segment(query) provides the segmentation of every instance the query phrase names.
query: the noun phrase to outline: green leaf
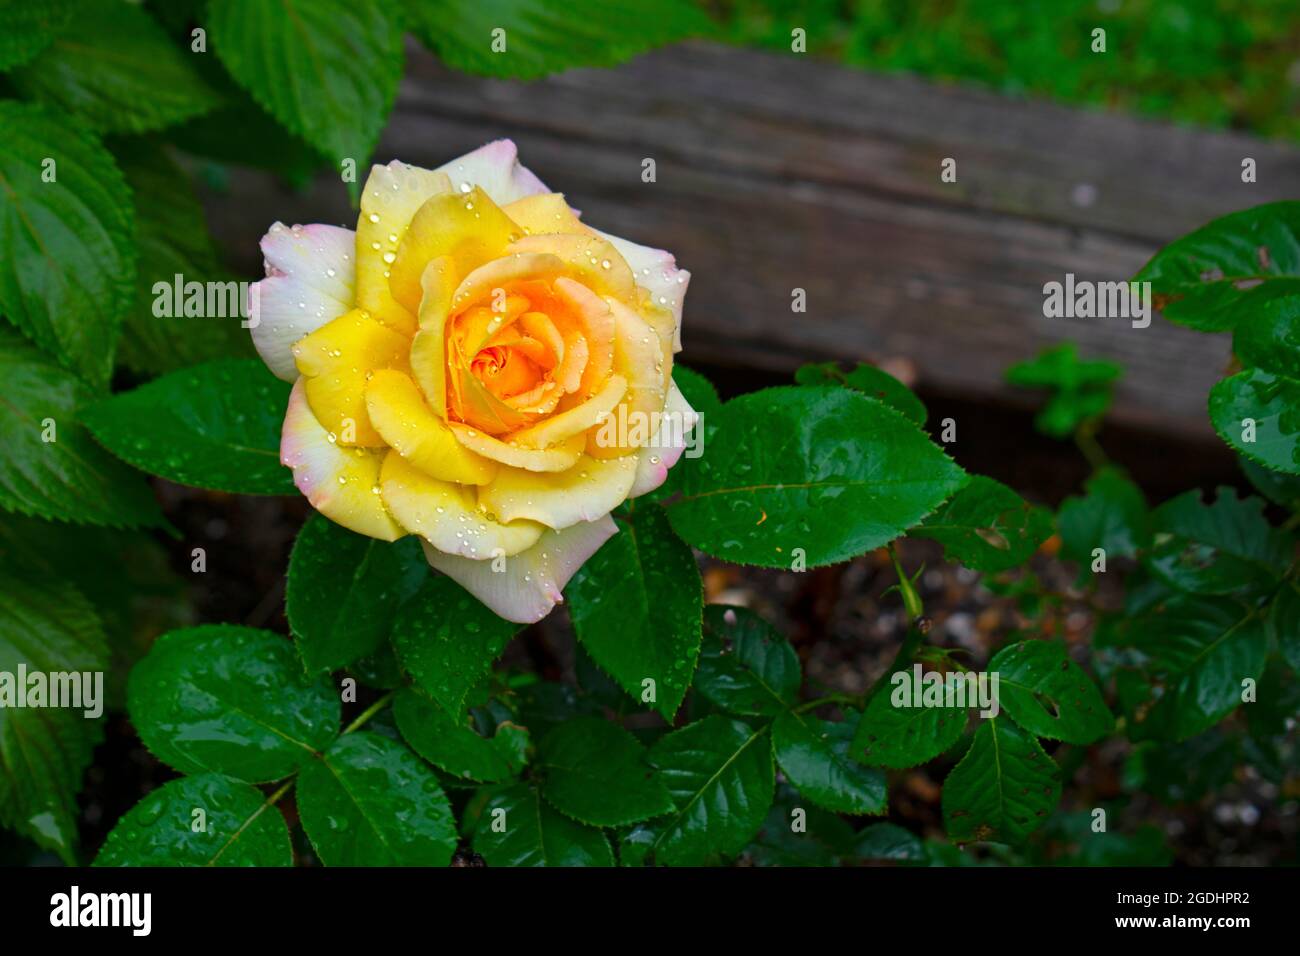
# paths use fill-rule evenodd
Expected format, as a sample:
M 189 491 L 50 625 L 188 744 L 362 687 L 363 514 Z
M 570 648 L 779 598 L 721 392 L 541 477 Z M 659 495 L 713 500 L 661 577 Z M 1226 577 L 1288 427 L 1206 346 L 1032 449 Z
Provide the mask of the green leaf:
M 86 717 L 86 711 L 103 705 L 102 696 L 96 700 L 92 674 L 104 672 L 109 658 L 102 627 L 93 607 L 76 588 L 62 580 L 32 573 L 7 564 L 0 570 L 0 663 L 0 748 L 0 824 L 13 828 L 47 849 L 57 852 L 66 864 L 74 865 L 79 813 L 76 797 L 101 732 L 99 720 Z M 31 675 L 45 674 L 47 685 L 57 673 L 81 675 L 72 689 L 81 686 L 81 708 L 33 706 L 33 699 L 17 696 L 33 689 Z M 19 684 L 20 665 L 28 675 L 25 686 Z
M 1283 658 L 1292 669 L 1300 671 L 1300 589 L 1294 581 L 1290 581 L 1278 593 L 1271 604 L 1268 624 Z
M 325 681 L 305 682 L 289 641 L 271 632 L 230 625 L 206 625 L 169 632 L 158 639 L 149 654 L 133 669 L 128 686 L 128 710 L 140 738 L 158 758 L 184 773 L 215 771 L 252 783 L 282 779 L 325 748 L 338 732 L 341 700 Z
M 65 27 L 78 5 L 77 0 L 45 0 L 40 3 L 8 2 L 0 6 L 0 71 L 11 69 L 29 60 L 50 44 L 55 36 Z
M 1122 373 L 1122 367 L 1109 361 L 1085 361 L 1078 358 L 1076 344 L 1068 342 L 1041 352 L 1035 358 L 1011 365 L 1005 372 L 1006 382 L 1017 387 L 1049 390 L 1051 397 L 1036 419 L 1035 424 L 1039 431 L 1056 438 L 1067 438 L 1086 422 L 1101 417 L 1110 406 L 1112 399 L 1112 384 Z
M 357 678 L 361 684 L 374 688 L 389 690 L 396 689 L 407 684 L 407 679 L 402 671 L 390 641 L 385 643 L 373 654 L 355 661 L 347 669 L 349 674 Z
M 132 301 L 136 266 L 135 227 L 129 193 L 114 160 L 93 135 L 42 106 L 0 100 L 0 191 L 6 198 L 0 209 L 0 310 L 36 343 L 93 386 L 101 388 L 108 382 L 122 317 Z
M 1161 505 L 1152 515 L 1158 535 L 1156 547 L 1147 560 L 1147 566 L 1159 577 L 1173 587 L 1197 593 L 1226 594 L 1238 591 L 1272 587 L 1290 562 L 1291 542 L 1287 535 L 1271 527 L 1262 513 L 1266 502 L 1254 497 L 1239 499 L 1231 488 L 1221 487 L 1213 504 L 1204 503 L 1198 490 L 1189 491 Z
M 167 136 L 169 141 L 188 153 L 224 164 L 242 165 L 270 171 L 281 177 L 295 190 L 306 189 L 317 172 L 328 163 L 328 158 L 284 127 L 245 91 L 227 78 L 223 69 L 217 67 L 219 79 L 226 79 L 219 87 L 224 105 L 202 117 L 168 129 Z
M 238 307 L 243 298 L 235 282 L 220 264 L 209 233 L 205 215 L 189 179 L 158 143 L 140 139 L 114 148 L 134 197 L 140 254 L 134 307 L 126 314 L 118 360 L 133 370 L 152 377 L 218 357 L 253 357 L 251 336 L 241 325 Z M 231 314 L 224 317 L 158 316 L 154 314 L 155 302 L 174 289 L 177 274 L 186 282 L 223 282 L 222 295 Z
M 1236 602 L 1222 598 L 1180 594 L 1136 621 L 1133 630 L 1135 646 L 1150 656 L 1152 670 L 1163 677 L 1163 692 L 1142 721 L 1146 735 L 1180 741 L 1205 731 L 1224 718 L 1241 703 L 1243 679 L 1258 680 L 1264 668 L 1268 641 L 1263 621 Z
M 852 855 L 860 859 L 874 861 L 893 861 L 903 863 L 920 863 L 926 860 L 925 848 L 918 837 L 902 827 L 888 822 L 878 822 L 863 828 L 857 835 Z
M 105 679 L 106 708 L 124 710 L 126 677 L 131 666 L 147 651 L 157 634 L 193 623 L 193 615 L 187 582 L 172 569 L 169 553 L 148 533 L 63 524 L 17 515 L 0 515 L 0 563 L 49 579 L 62 579 L 81 591 L 101 619 L 109 643 L 110 663 Z
M 1300 377 L 1300 288 L 1296 294 L 1267 301 L 1260 308 L 1245 316 L 1237 325 L 1233 334 L 1233 351 L 1244 365 L 1256 367 L 1264 371 L 1296 379 Z
M 1135 277 L 1137 281 L 1151 281 L 1155 307 L 1170 321 L 1202 331 L 1228 331 L 1276 297 L 1300 292 L 1300 202 L 1289 201 L 1264 204 L 1219 218 L 1161 249 Z
M 170 781 L 144 798 L 116 823 L 95 860 L 95 866 L 246 866 L 285 867 L 294 865 L 289 833 L 282 813 L 252 786 L 218 774 L 199 774 Z M 204 826 L 195 827 L 200 818 Z
M 1254 488 L 1270 500 L 1292 512 L 1300 511 L 1300 475 L 1291 475 L 1271 470 L 1260 465 L 1243 456 L 1238 456 L 1238 464 Z
M 613 855 L 605 835 L 598 829 L 583 825 L 568 818 L 545 803 L 536 789 L 528 784 L 518 783 L 506 788 L 495 788 L 487 792 L 487 798 L 473 834 L 473 848 L 491 867 L 525 867 L 548 866 L 575 867 L 607 867 L 615 865 Z
M 838 385 L 854 389 L 895 409 L 919 426 L 924 426 L 927 418 L 927 410 L 918 397 L 905 385 L 892 375 L 880 368 L 864 363 L 859 363 L 852 370 L 844 372 L 837 361 L 804 365 L 796 371 L 795 380 L 798 385 Z
M 280 464 L 280 438 L 290 385 L 272 376 L 258 359 L 223 359 L 175 372 L 131 391 L 113 396 L 85 410 L 81 417 L 99 441 L 119 457 L 145 471 L 182 484 L 242 494 L 296 494 L 290 470 Z
M 1211 421 L 1221 438 L 1240 454 L 1265 467 L 1290 474 L 1300 474 L 1300 380 L 1272 374 L 1256 369 L 1249 369 L 1215 383 L 1209 395 L 1209 413 Z
M 1162 828 L 1148 824 L 1138 827 L 1135 832 L 1127 833 L 1112 830 L 1094 831 L 1094 813 L 1090 809 L 1067 813 L 1058 813 L 1049 821 L 1028 862 L 1032 865 L 1079 866 L 1135 867 L 1169 866 L 1172 862 L 1172 856 L 1165 844 L 1165 837 Z M 1050 849 L 1050 853 L 1042 854 L 1043 849 Z
M 1113 729 L 1114 721 L 1098 688 L 1081 668 L 1068 658 L 1062 645 L 1045 641 L 1031 640 L 1016 643 L 1003 648 L 988 663 L 986 672 L 999 675 L 998 698 L 1001 706 L 1021 727 L 1037 736 L 1084 745 L 1098 740 Z
M 482 736 L 467 721 L 453 719 L 447 712 L 415 689 L 408 688 L 401 691 L 394 700 L 394 715 L 401 734 L 415 752 L 445 772 L 457 778 L 487 783 L 502 781 L 518 776 L 526 764 L 530 737 L 526 728 L 507 721 L 498 725 L 493 736 Z
M 598 717 L 579 717 L 560 725 L 547 734 L 540 745 L 538 759 L 546 774 L 542 792 L 547 802 L 566 815 L 586 824 L 605 827 L 621 826 L 672 812 L 675 804 L 665 785 L 647 764 L 645 748 L 627 731 L 615 724 Z
M 284 609 L 306 671 L 312 675 L 339 669 L 376 652 L 391 634 L 398 611 L 428 576 L 428 566 L 416 539 L 408 538 L 390 543 L 354 533 L 314 513 L 301 529 L 290 556 Z
M 699 866 L 738 854 L 755 835 L 767 814 L 774 797 L 774 772 L 772 751 L 766 728 L 755 730 L 742 722 L 712 715 L 664 736 L 650 749 L 650 763 L 658 768 L 677 808 L 671 815 L 646 826 L 651 835 L 646 848 L 656 865 Z
M 982 721 L 970 748 L 945 781 L 942 794 L 942 808 L 948 836 L 955 842 L 988 841 L 1016 844 L 1037 828 L 1060 800 L 1061 784 L 1058 768 L 1032 736 L 1005 718 L 989 718 Z
M 0 326 L 0 381 L 4 381 L 4 401 L 0 403 L 0 438 L 5 450 L 0 462 L 0 508 L 42 518 L 122 527 L 156 525 L 162 520 L 150 488 L 142 477 L 104 451 L 77 421 L 78 411 L 93 399 L 89 388 L 8 327 Z
M 674 364 L 672 373 L 674 382 L 694 411 L 706 419 L 721 410 L 723 404 L 713 384 L 701 374 L 679 364 Z
M 216 52 L 233 77 L 276 118 L 336 162 L 352 158 L 360 169 L 370 157 L 392 105 L 402 70 L 402 31 L 395 12 L 390 5 L 352 3 L 348 0 L 316 0 L 306 5 L 284 0 L 225 0 L 210 7 L 208 22 Z
M 699 9 L 684 0 L 607 0 L 598 4 L 571 6 L 539 0 L 485 0 L 469 4 L 458 0 L 426 0 L 409 5 L 414 33 L 449 66 L 460 71 L 487 76 L 530 79 L 576 67 L 612 67 L 645 50 L 681 39 L 712 33 L 712 23 Z M 505 50 L 493 44 L 499 36 Z
M 1226 786 L 1233 780 L 1240 755 L 1239 735 L 1225 733 L 1218 727 L 1209 732 L 1180 743 L 1145 741 L 1136 746 L 1124 770 L 1124 785 L 1127 790 L 1139 789 L 1166 804 L 1193 803 Z
M 102 131 L 147 132 L 206 112 L 220 102 L 190 63 L 191 52 L 175 43 L 145 10 L 128 3 L 99 2 L 81 5 L 71 24 L 37 57 L 10 77 L 19 93 L 78 116 L 95 129 Z
M 322 862 L 329 866 L 446 866 L 458 843 L 453 813 L 434 773 L 401 743 L 374 733 L 358 732 L 340 736 L 325 753 L 303 765 L 297 787 L 297 803 L 303 827 Z
M 710 605 L 704 609 L 704 637 L 699 667 L 694 686 L 698 692 L 722 709 L 739 715 L 776 716 L 795 702 L 802 680 L 800 664 L 795 650 L 775 629 L 756 613 L 744 608 Z
M 1060 508 L 1058 520 L 1062 543 L 1061 553 L 1064 557 L 1077 562 L 1085 569 L 1091 568 L 1094 548 L 1103 548 L 1108 559 L 1121 556 L 1133 557 L 1150 543 L 1151 533 L 1147 505 L 1140 489 L 1116 468 L 1104 468 L 1085 483 L 1086 496 L 1067 498 Z
M 653 506 L 629 509 L 617 522 L 619 530 L 580 570 L 565 591 L 575 632 L 593 660 L 636 700 L 641 700 L 648 680 L 654 681 L 654 707 L 670 722 L 681 703 L 693 675 L 701 641 L 702 583 L 692 550 L 674 534 L 661 508 Z
M 789 781 L 807 798 L 830 810 L 851 814 L 883 814 L 886 810 L 886 780 L 881 771 L 864 767 L 849 756 L 855 729 L 850 724 L 821 720 L 812 715 L 787 711 L 778 717 L 772 726 L 772 739 L 776 759 Z
M 393 647 L 403 668 L 416 684 L 449 713 L 457 717 L 464 712 L 469 691 L 489 673 L 492 663 L 522 626 L 501 619 L 448 577 L 430 576 L 399 614 L 393 630 Z
M 938 541 L 944 546 L 946 558 L 981 572 L 1002 571 L 1026 562 L 1042 542 L 1052 535 L 1054 526 L 1051 514 L 1045 509 L 1030 505 L 1007 486 L 985 476 L 973 476 L 965 487 L 909 533 Z
M 840 816 L 809 804 L 789 785 L 779 785 L 774 803 L 757 835 L 744 852 L 744 859 L 756 866 L 839 866 L 843 858 L 850 855 L 855 835 L 851 826 Z
M 930 513 L 964 483 L 965 474 L 911 422 L 891 408 L 849 389 L 796 386 L 766 389 L 731 400 L 716 416 L 717 432 L 710 430 L 704 455 L 686 472 L 682 497 L 667 506 L 674 529 L 690 544 L 727 561 L 787 569 L 802 558 L 807 568 L 843 561 L 887 543 Z
M 904 706 L 902 700 L 895 706 L 892 691 L 883 687 L 869 701 L 858 724 L 851 748 L 852 756 L 867 765 L 903 769 L 925 763 L 951 748 L 960 738 L 967 723 L 967 710 L 961 707 L 931 706 Z M 909 679 L 912 672 L 905 670 L 895 673 Z
M 600 705 L 587 696 L 581 695 L 572 685 L 551 681 L 540 680 L 518 688 L 515 692 L 519 719 L 536 736 L 540 737 L 566 721 L 578 716 L 599 716 L 603 712 Z

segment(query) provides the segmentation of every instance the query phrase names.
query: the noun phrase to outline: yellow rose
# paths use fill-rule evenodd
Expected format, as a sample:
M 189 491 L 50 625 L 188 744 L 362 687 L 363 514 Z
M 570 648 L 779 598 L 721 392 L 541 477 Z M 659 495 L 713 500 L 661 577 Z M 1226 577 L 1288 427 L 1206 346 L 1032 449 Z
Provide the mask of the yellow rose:
M 325 225 L 286 227 L 276 222 L 261 242 L 268 273 L 250 295 L 254 343 L 273 373 L 294 383 L 282 433 L 281 458 L 314 508 L 344 527 L 383 540 L 418 534 L 430 564 L 456 580 L 502 617 L 522 623 L 544 618 L 575 571 L 617 530 L 608 513 L 625 500 L 659 487 L 683 450 L 683 435 L 696 417 L 671 381 L 673 354 L 680 349 L 681 306 L 689 276 L 670 255 L 593 230 L 518 161 L 514 143 L 498 140 L 433 171 L 396 162 L 373 167 L 363 190 L 356 232 Z

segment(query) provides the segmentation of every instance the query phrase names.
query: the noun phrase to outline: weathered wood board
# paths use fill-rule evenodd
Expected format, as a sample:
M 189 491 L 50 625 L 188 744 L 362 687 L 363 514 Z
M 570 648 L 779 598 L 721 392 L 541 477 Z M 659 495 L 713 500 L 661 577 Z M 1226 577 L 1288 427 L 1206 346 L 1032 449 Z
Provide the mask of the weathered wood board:
M 1300 149 L 1231 133 L 1211 132 L 845 69 L 795 56 L 784 57 L 705 44 L 691 44 L 651 53 L 613 71 L 575 71 L 527 85 L 453 74 L 413 45 L 397 106 L 376 157 L 433 166 L 495 137 L 513 137 L 529 165 L 599 228 L 673 251 L 693 275 L 686 307 L 683 360 L 786 371 L 809 359 L 909 357 L 918 367 L 921 385 L 982 400 L 1026 402 L 1001 382 L 1004 367 L 1058 340 L 1076 339 L 1085 355 L 1117 359 L 1127 367 L 1114 416 L 1128 425 L 1206 439 L 1205 395 L 1229 359 L 1229 340 L 1185 331 L 1157 318 L 1143 330 L 1122 319 L 1044 318 L 1042 286 L 1071 272 L 1078 278 L 1112 282 L 1132 276 L 1159 245 L 1223 213 L 1300 193 Z M 264 175 L 249 173 L 234 178 L 231 195 L 210 201 L 209 214 L 234 263 L 251 272 L 260 268 L 257 240 L 271 220 L 349 222 L 354 218 L 337 178 L 323 178 L 304 194 L 288 194 Z M 957 183 L 940 182 L 941 161 L 957 160 Z M 1258 182 L 1240 182 L 1244 157 L 1257 161 Z M 807 290 L 807 312 L 790 310 L 795 288 Z M 643 159 L 656 162 L 656 182 L 642 182 Z

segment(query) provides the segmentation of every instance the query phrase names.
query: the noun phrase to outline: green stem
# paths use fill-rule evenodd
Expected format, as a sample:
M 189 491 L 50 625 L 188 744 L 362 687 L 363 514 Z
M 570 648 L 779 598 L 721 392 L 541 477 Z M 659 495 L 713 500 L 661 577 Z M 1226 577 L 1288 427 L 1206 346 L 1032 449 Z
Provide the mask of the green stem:
M 863 697 L 862 701 L 864 708 L 881 689 L 886 686 L 892 675 L 910 666 L 919 650 L 924 643 L 925 634 L 914 623 L 909 629 L 891 665 L 883 675 L 871 686 Z
M 265 806 L 273 806 L 293 787 L 296 777 L 296 775 L 289 778 L 265 800 Z
M 1095 436 L 1100 423 L 1097 419 L 1085 422 L 1077 428 L 1073 436 L 1076 445 L 1087 460 L 1094 473 L 1110 464 L 1110 460 L 1098 442 Z
M 383 695 L 368 707 L 342 731 L 343 735 L 353 732 L 361 727 L 389 704 L 396 692 L 390 691 Z
M 862 697 L 844 694 L 830 694 L 823 697 L 803 703 L 793 708 L 795 713 L 803 713 L 830 704 L 840 704 L 851 707 L 858 707 L 862 702 Z

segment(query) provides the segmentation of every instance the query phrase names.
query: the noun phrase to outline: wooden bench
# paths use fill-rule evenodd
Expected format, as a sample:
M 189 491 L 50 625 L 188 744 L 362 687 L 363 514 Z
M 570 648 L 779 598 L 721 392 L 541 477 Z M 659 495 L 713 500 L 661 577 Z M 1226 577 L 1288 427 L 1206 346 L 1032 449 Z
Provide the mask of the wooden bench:
M 1004 367 L 1060 340 L 1076 340 L 1085 356 L 1115 359 L 1127 368 L 1113 416 L 1123 425 L 1198 440 L 1210 438 L 1204 399 L 1229 357 L 1229 338 L 1196 334 L 1155 319 L 1148 329 L 1133 329 L 1125 319 L 1045 319 L 1042 286 L 1071 272 L 1079 278 L 1111 282 L 1132 276 L 1160 245 L 1225 212 L 1296 195 L 1300 180 L 1300 151 L 1289 145 L 925 82 L 915 78 L 854 71 L 799 56 L 780 56 L 707 44 L 687 44 L 649 54 L 613 71 L 578 70 L 529 84 L 473 78 L 451 72 L 412 45 L 398 103 L 375 158 L 433 166 L 495 137 L 515 138 L 528 165 L 600 228 L 672 251 L 693 274 L 686 309 L 683 361 L 785 372 L 808 360 L 907 357 L 917 365 L 920 386 L 977 400 L 1024 405 L 1030 399 L 1003 384 Z M 232 196 L 209 202 L 211 221 L 236 266 L 258 272 L 257 240 L 270 220 L 353 222 L 338 178 L 325 176 L 304 193 L 290 195 L 262 174 L 241 173 L 232 179 Z M 1257 183 L 1241 183 L 1244 157 L 1257 161 Z M 957 160 L 957 182 L 941 182 L 941 162 Z M 790 310 L 795 288 L 807 290 L 807 312 Z M 656 162 L 656 182 L 641 181 L 645 157 Z

